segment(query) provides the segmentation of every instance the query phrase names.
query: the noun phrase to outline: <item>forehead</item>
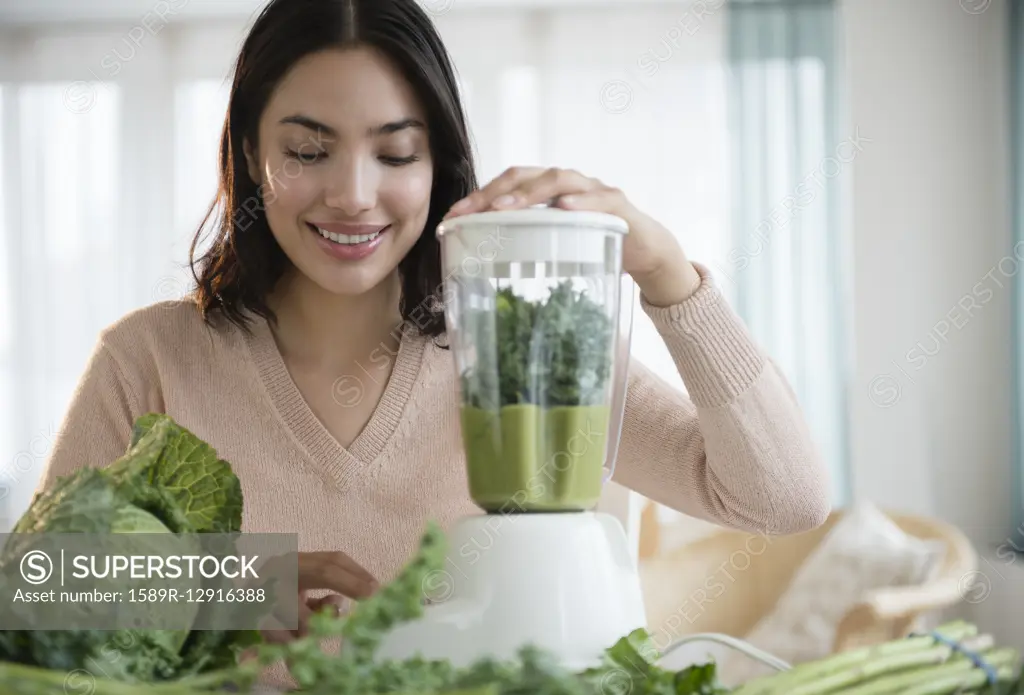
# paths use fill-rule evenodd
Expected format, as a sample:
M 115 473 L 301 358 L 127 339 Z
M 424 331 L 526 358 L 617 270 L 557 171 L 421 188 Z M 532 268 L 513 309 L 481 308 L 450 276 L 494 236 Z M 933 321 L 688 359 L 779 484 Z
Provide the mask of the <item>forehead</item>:
M 425 119 L 425 115 L 412 87 L 391 61 L 377 51 L 361 47 L 344 49 L 331 49 L 306 56 L 289 71 L 276 88 L 267 105 L 264 118 L 273 123 L 286 116 L 301 113 L 333 128 L 343 135 L 359 136 L 369 128 L 408 118 Z

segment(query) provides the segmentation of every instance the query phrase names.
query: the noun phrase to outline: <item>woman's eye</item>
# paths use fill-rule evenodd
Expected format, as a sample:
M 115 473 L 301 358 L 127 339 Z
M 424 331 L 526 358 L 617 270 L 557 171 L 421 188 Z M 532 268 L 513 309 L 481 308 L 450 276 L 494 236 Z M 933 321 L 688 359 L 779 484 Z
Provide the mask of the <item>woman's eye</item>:
M 285 154 L 291 158 L 295 159 L 303 163 L 313 163 L 327 156 L 326 153 L 318 151 L 312 152 L 300 152 L 288 149 L 286 149 Z
M 399 157 L 381 156 L 379 160 L 390 166 L 400 166 L 410 164 L 419 160 L 419 157 L 415 155 L 411 155 L 407 157 Z

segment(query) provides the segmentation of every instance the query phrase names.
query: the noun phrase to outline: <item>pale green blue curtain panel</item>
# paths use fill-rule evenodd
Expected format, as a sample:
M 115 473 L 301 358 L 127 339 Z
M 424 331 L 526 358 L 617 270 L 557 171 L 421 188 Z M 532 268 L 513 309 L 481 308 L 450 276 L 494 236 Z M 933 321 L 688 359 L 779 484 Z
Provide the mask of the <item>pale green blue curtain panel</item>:
M 848 374 L 844 291 L 842 185 L 862 144 L 856 133 L 844 130 L 840 122 L 836 3 L 828 0 L 733 0 L 728 6 L 733 166 L 732 246 L 719 273 L 734 286 L 735 305 L 756 336 L 776 360 L 793 385 L 833 476 L 833 503 L 838 506 L 848 503 L 847 389 Z

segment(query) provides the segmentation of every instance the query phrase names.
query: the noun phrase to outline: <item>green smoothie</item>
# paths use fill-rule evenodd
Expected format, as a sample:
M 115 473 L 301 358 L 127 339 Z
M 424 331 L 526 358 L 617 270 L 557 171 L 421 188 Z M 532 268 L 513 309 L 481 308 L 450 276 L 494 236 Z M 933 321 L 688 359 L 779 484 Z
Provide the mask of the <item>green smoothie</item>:
M 514 404 L 495 410 L 464 406 L 461 411 L 462 434 L 466 452 L 470 495 L 480 507 L 491 513 L 578 511 L 594 508 L 601 494 L 609 412 L 606 405 L 543 407 L 531 404 Z

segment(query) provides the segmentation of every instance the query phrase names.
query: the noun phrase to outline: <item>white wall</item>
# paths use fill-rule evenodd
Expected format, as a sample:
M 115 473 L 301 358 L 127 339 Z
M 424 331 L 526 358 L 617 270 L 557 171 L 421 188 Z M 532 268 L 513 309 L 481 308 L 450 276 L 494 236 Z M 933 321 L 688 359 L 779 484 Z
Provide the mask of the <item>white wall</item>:
M 1000 272 L 998 262 L 1013 255 L 1010 221 L 1007 4 L 1005 0 L 841 0 L 846 124 L 837 139 L 859 138 L 864 147 L 844 175 L 851 203 L 846 257 L 852 266 L 848 292 L 854 322 L 850 329 L 854 363 L 850 399 L 853 496 L 886 507 L 940 517 L 962 528 L 978 546 L 993 547 L 1006 539 L 1010 530 L 1011 382 L 1011 280 L 1018 267 L 1008 259 Z M 672 528 L 673 544 L 702 536 L 711 527 L 693 522 Z M 957 303 L 975 290 L 974 307 L 965 299 L 962 310 Z M 1017 252 L 1024 269 L 1024 247 Z
M 1011 281 L 1024 263 L 1024 247 L 1014 256 L 1010 218 L 1009 139 L 1008 9 L 1005 0 L 843 0 L 850 128 L 870 140 L 853 164 L 851 250 L 853 261 L 855 380 L 852 386 L 853 493 L 883 505 L 940 517 L 961 527 L 982 551 L 980 593 L 970 595 L 964 616 L 978 621 L 1001 640 L 1024 649 L 1024 627 L 1004 610 L 1024 586 L 1024 573 L 993 550 L 1011 531 Z
M 854 494 L 882 504 L 939 516 L 962 527 L 976 543 L 999 543 L 1010 530 L 1011 378 L 1011 281 L 1018 264 L 999 261 L 1013 256 L 1010 220 L 1006 2 L 995 0 L 982 14 L 969 14 L 956 1 L 914 0 L 846 0 L 843 4 L 849 96 L 848 127 L 869 140 L 852 166 L 852 228 L 855 376 L 852 392 Z

